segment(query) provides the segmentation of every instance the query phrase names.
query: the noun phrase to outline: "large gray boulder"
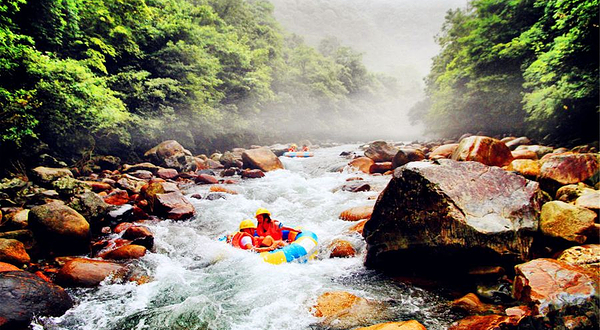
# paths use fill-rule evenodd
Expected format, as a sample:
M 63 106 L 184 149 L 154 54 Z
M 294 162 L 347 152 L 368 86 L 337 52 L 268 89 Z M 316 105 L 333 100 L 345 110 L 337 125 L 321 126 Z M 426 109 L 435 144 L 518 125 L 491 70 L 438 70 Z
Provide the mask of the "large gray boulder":
M 21 271 L 0 272 L 0 329 L 26 329 L 34 316 L 60 316 L 73 306 L 73 302 L 65 290 L 56 285 L 48 283 L 36 276 L 30 273 Z
M 144 156 L 154 163 L 164 167 L 176 169 L 181 172 L 194 171 L 197 169 L 197 164 L 191 152 L 183 147 L 176 140 L 168 140 L 163 142 L 146 152 Z
M 439 269 L 445 265 L 458 270 L 472 266 L 510 264 L 529 259 L 533 238 L 538 228 L 541 194 L 537 183 L 497 167 L 487 166 L 477 162 L 441 159 L 438 164 L 423 162 L 412 162 L 395 170 L 393 178 L 377 200 L 371 219 L 366 223 L 363 234 L 367 243 L 366 265 L 374 268 L 395 269 L 430 268 Z

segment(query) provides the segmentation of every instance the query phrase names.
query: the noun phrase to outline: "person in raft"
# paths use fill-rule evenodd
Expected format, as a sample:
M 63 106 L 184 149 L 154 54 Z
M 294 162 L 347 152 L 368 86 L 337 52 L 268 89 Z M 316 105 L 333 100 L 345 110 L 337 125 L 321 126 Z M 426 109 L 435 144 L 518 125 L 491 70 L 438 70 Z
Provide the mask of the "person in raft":
M 288 152 L 296 152 L 297 150 L 297 145 L 295 144 L 291 144 L 289 148 L 288 147 Z
M 271 251 L 279 247 L 280 244 L 271 237 L 270 236 L 262 237 L 255 236 L 256 227 L 251 219 L 247 219 L 240 222 L 239 231 L 234 234 L 227 236 L 227 242 L 237 248 L 259 252 Z
M 309 150 L 309 149 L 308 145 L 304 144 L 302 148 L 303 153 L 304 152 L 308 152 Z
M 271 213 L 267 209 L 263 208 L 259 208 L 256 212 L 255 216 L 258 222 L 258 225 L 256 229 L 256 232 L 259 237 L 270 237 L 277 242 L 280 246 L 287 244 L 283 240 L 283 235 L 282 231 L 287 229 L 290 233 L 294 232 L 298 234 L 302 232 L 301 230 L 283 226 L 279 221 L 270 218 Z

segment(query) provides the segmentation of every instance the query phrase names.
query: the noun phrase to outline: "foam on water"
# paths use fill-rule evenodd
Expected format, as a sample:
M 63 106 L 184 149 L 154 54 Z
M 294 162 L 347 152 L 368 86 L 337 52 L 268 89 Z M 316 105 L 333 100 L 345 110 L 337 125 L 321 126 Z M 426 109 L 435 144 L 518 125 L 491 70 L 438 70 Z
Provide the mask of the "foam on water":
M 47 329 L 299 329 L 316 329 L 320 319 L 313 316 L 310 309 L 323 292 L 341 290 L 351 292 L 362 297 L 389 302 L 389 315 L 384 317 L 376 315 L 365 322 L 364 326 L 383 321 L 416 318 L 430 329 L 441 329 L 447 324 L 443 312 L 435 311 L 435 306 L 439 306 L 438 298 L 431 294 L 415 288 L 395 283 L 363 267 L 363 254 L 355 258 L 329 259 L 326 245 L 339 236 L 353 243 L 360 251 L 364 251 L 364 243 L 361 237 L 346 231 L 354 223 L 338 220 L 339 213 L 350 207 L 375 204 L 368 198 L 376 195 L 389 182 L 389 177 L 370 177 L 369 182 L 376 191 L 352 193 L 339 190 L 349 177 L 362 176 L 355 173 L 330 171 L 348 161 L 338 156 L 341 151 L 354 151 L 358 146 L 343 146 L 334 148 L 317 149 L 313 158 L 290 159 L 282 157 L 286 170 L 270 172 L 262 179 L 244 180 L 226 187 L 239 193 L 219 200 L 189 199 L 197 209 L 197 217 L 188 221 L 163 221 L 150 226 L 155 236 L 156 253 L 149 253 L 137 262 L 137 268 L 150 275 L 152 281 L 146 284 L 116 283 L 109 281 L 97 288 L 71 290 L 77 304 L 62 317 L 40 320 Z M 264 263 L 258 255 L 237 249 L 217 240 L 219 236 L 235 231 L 241 220 L 254 217 L 255 209 L 264 207 L 271 211 L 273 217 L 288 226 L 301 227 L 318 234 L 321 249 L 316 259 L 305 264 L 294 263 L 275 265 Z M 204 196 L 209 193 L 209 186 L 195 185 L 186 188 L 186 194 L 199 193 Z

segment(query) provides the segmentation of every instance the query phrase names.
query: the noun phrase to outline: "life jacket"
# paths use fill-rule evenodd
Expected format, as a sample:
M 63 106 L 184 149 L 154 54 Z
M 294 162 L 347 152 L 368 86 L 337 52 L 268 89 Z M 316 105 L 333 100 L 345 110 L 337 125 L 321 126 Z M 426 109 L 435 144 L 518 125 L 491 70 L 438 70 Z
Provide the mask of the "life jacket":
M 308 146 L 304 146 L 302 149 L 302 151 L 307 152 L 309 151 L 309 147 Z
M 266 229 L 263 228 L 263 226 L 258 226 L 256 229 L 258 235 L 262 237 L 269 236 L 270 236 L 275 240 L 282 240 L 282 230 L 279 228 L 280 224 L 279 222 L 275 220 L 271 220 L 271 221 Z
M 234 247 L 242 249 L 245 249 L 245 247 L 241 246 L 241 242 L 242 238 L 246 236 L 251 238 L 252 240 L 252 245 L 255 246 L 255 237 L 247 233 L 238 231 L 238 232 L 235 233 L 231 240 L 231 243 Z

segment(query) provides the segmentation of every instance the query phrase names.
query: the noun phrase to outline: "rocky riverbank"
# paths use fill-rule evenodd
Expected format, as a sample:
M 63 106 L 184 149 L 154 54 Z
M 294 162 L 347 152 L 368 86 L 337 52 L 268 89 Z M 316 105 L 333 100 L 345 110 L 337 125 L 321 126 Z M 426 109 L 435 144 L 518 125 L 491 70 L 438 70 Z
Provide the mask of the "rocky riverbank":
M 361 174 L 339 189 L 358 192 L 371 189 L 368 177 L 386 175 L 391 179 L 374 206 L 348 209 L 340 214 L 340 219 L 357 222 L 351 232 L 363 234 L 367 243 L 366 266 L 385 271 L 399 278 L 452 278 L 464 283 L 463 297 L 448 306 L 466 316 L 452 327 L 457 329 L 502 327 L 516 329 L 525 327 L 582 329 L 597 326 L 598 244 L 598 153 L 592 146 L 583 146 L 570 151 L 535 145 L 523 138 L 513 138 L 502 141 L 486 137 L 467 137 L 456 143 L 396 144 L 378 141 L 365 146 L 364 157 L 348 153 L 348 166 Z M 283 145 L 264 148 L 236 149 L 220 154 L 194 156 L 175 141 L 166 141 L 145 153 L 147 163 L 128 165 L 113 157 L 99 157 L 77 168 L 39 167 L 0 182 L 0 284 L 4 303 L 0 309 L 0 328 L 27 327 L 33 315 L 59 315 L 72 306 L 72 300 L 61 287 L 94 287 L 105 281 L 151 282 L 153 276 L 136 267 L 135 260 L 154 250 L 153 233 L 143 224 L 168 219 L 185 222 L 197 212 L 184 195 L 188 187 L 200 184 L 211 185 L 208 194 L 188 196 L 192 198 L 219 199 L 237 193 L 228 184 L 263 177 L 265 172 L 284 168 L 278 157 L 287 148 Z M 385 304 L 342 292 L 327 292 L 316 301 L 315 315 L 323 318 L 323 325 L 339 329 L 352 328 L 363 313 L 385 312 Z M 349 241 L 338 239 L 331 243 L 322 257 L 355 257 L 357 252 Z M 376 329 L 423 329 L 417 321 L 376 325 Z

